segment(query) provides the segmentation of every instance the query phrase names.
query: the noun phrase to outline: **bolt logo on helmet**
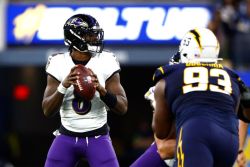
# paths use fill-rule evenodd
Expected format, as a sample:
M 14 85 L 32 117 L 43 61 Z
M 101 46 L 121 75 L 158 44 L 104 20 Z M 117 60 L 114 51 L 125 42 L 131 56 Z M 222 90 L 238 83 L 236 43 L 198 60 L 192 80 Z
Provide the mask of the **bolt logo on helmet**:
M 104 32 L 102 28 L 100 28 L 99 24 L 96 19 L 89 15 L 83 14 L 78 14 L 69 18 L 64 25 L 64 40 L 65 44 L 81 52 L 101 53 L 103 49 L 103 44 Z
M 190 31 L 186 33 L 181 41 L 179 48 L 180 56 L 180 62 L 184 63 L 189 62 L 202 62 L 215 63 L 219 60 L 223 60 L 220 58 L 218 58 L 218 56 L 220 48 L 219 43 L 216 37 L 213 32 L 206 28 L 199 28 L 191 30 Z

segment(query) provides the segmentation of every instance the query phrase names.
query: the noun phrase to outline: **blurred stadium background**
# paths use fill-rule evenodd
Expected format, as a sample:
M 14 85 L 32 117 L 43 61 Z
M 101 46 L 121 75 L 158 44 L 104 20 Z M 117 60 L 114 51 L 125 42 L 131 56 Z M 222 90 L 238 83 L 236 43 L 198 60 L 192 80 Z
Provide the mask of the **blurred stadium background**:
M 44 117 L 41 107 L 41 103 L 46 83 L 45 67 L 48 55 L 53 53 L 66 51 L 63 41 L 63 33 L 62 26 L 68 17 L 76 13 L 89 13 L 96 17 L 105 31 L 105 48 L 115 52 L 121 63 L 121 81 L 126 91 L 129 102 L 128 114 L 122 117 L 110 113 L 109 118 L 109 124 L 111 128 L 111 135 L 121 166 L 127 167 L 152 143 L 151 119 L 152 115 L 150 106 L 143 96 L 147 89 L 152 85 L 151 80 L 155 68 L 166 63 L 171 56 L 178 50 L 178 44 L 180 39 L 186 31 L 197 26 L 204 27 L 210 26 L 215 31 L 222 44 L 221 56 L 226 60 L 228 66 L 234 67 L 245 82 L 250 86 L 250 58 L 249 54 L 250 38 L 250 9 L 249 0 L 236 1 L 240 4 L 235 10 L 241 14 L 233 24 L 226 25 L 233 16 L 232 11 L 222 0 L 154 0 L 150 1 L 138 0 L 129 1 L 121 0 L 84 0 L 80 1 L 52 0 L 43 1 L 27 0 L 0 0 L 0 101 L 0 167 L 43 167 L 48 149 L 53 139 L 52 133 L 59 125 L 59 115 L 48 119 Z M 250 160 L 250 137 L 248 136 L 245 148 L 248 162 Z M 216 13 L 221 10 L 221 21 L 217 22 Z M 83 162 L 77 166 L 86 166 L 87 164 Z

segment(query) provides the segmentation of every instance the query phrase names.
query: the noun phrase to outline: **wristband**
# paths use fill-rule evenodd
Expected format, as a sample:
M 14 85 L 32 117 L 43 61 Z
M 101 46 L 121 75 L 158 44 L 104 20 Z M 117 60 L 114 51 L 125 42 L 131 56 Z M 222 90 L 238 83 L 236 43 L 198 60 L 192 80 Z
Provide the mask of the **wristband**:
M 243 152 L 243 150 L 241 148 L 238 152 L 238 154 L 244 153 Z
M 57 91 L 61 93 L 62 94 L 66 94 L 67 88 L 62 85 L 62 84 L 61 82 L 57 88 Z
M 117 99 L 116 95 L 113 94 L 107 91 L 107 92 L 104 96 L 100 96 L 101 100 L 109 107 L 112 108 L 116 105 L 117 101 Z

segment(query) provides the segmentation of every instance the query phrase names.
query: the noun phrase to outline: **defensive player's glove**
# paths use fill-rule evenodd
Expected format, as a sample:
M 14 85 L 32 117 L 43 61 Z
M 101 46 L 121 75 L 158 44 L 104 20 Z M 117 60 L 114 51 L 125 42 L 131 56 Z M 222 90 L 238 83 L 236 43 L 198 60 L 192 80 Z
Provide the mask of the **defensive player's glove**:
M 151 106 L 155 109 L 155 103 L 154 92 L 155 86 L 151 87 L 150 87 L 148 91 L 145 93 L 144 97 L 145 99 L 150 101 Z

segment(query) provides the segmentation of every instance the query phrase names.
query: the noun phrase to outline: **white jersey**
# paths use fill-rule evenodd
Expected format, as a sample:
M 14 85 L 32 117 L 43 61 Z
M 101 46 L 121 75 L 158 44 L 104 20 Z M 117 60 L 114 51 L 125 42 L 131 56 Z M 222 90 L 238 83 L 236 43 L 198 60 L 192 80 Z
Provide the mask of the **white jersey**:
M 88 103 L 82 99 L 76 98 L 73 93 L 74 88 L 72 84 L 67 90 L 63 100 L 62 105 L 60 109 L 60 113 L 61 121 L 62 125 L 68 130 L 79 133 L 91 131 L 102 127 L 107 121 L 107 111 L 105 103 L 101 99 L 98 91 L 97 90 L 94 97 L 91 101 L 91 106 L 89 101 Z M 100 84 L 105 88 L 105 83 L 108 78 L 112 76 L 115 72 L 120 70 L 120 65 L 113 53 L 104 51 L 103 52 L 92 57 L 89 61 L 85 66 L 93 71 L 97 76 Z M 75 65 L 68 51 L 67 53 L 62 54 L 58 54 L 54 56 L 49 56 L 46 68 L 46 72 L 52 76 L 60 82 L 64 80 L 69 73 L 71 69 Z M 80 111 L 86 110 L 86 114 L 82 115 L 77 114 L 76 111 Z

